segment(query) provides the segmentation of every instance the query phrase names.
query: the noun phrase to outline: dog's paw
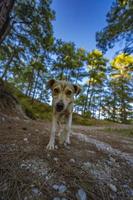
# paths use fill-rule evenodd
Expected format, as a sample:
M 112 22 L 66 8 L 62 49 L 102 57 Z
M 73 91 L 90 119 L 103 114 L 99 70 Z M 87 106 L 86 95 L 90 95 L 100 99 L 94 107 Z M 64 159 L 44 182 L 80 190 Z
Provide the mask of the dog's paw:
M 71 144 L 70 139 L 71 138 L 68 138 L 65 140 L 65 144 L 70 145 Z
M 54 150 L 54 143 L 49 142 L 46 148 L 48 149 L 46 150 Z

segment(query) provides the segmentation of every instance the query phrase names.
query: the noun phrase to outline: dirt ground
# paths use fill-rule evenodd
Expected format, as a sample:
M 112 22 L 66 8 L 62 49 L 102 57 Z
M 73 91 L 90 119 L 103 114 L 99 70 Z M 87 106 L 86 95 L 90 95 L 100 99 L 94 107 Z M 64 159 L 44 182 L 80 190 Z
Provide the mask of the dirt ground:
M 3 116 L 0 121 L 0 200 L 64 200 L 86 200 L 84 199 L 92 200 L 129 200 L 133 199 L 133 137 L 122 134 L 127 131 L 132 131 L 133 127 L 128 125 L 118 125 L 97 127 L 89 126 L 91 127 L 73 125 L 71 140 L 71 145 L 66 147 L 59 145 L 57 137 L 56 140 L 56 149 L 52 151 L 47 151 L 46 148 L 49 138 L 51 124 L 47 122 L 29 120 L 24 120 L 17 118 L 11 118 Z M 79 189 L 82 197 L 78 196 Z

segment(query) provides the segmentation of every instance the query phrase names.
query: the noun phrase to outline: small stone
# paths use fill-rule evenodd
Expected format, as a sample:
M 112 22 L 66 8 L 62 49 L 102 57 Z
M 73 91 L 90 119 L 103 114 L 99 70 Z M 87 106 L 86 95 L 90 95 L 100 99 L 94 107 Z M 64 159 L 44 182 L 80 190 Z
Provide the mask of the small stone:
M 47 156 L 49 159 L 51 157 L 49 153 L 48 152 Z
M 28 142 L 28 138 L 24 138 L 24 141 L 27 142 Z
M 37 129 L 34 130 L 37 132 L 39 132 L 39 130 Z
M 81 188 L 81 190 L 80 188 L 76 194 L 76 196 L 77 200 L 87 200 L 87 196 L 85 191 Z
M 123 185 L 124 188 L 128 188 L 128 185 L 126 184 Z
M 70 146 L 66 143 L 64 143 L 64 147 L 69 150 L 70 150 Z
M 75 163 L 75 159 L 71 158 L 73 159 L 70 159 L 71 164 L 72 163 Z
M 128 193 L 130 197 L 133 197 L 133 189 L 129 188 L 128 189 Z
M 89 161 L 84 163 L 85 168 L 91 168 L 92 166 L 92 165 Z
M 63 200 L 69 200 L 64 197 L 60 199 Z
M 3 122 L 5 121 L 5 117 L 3 117 L 1 118 Z
M 56 162 L 58 161 L 58 158 L 55 157 L 53 160 Z
M 55 149 L 58 149 L 58 147 L 59 146 L 55 145 Z
M 58 190 L 59 189 L 59 185 L 55 184 L 53 185 L 53 189 Z
M 111 184 L 109 184 L 110 189 L 114 192 L 117 192 L 117 189 L 115 185 Z
M 115 162 L 115 159 L 112 157 L 110 157 L 110 161 Z
M 39 193 L 39 189 L 35 187 L 33 189 L 32 187 L 32 192 L 37 195 Z
M 67 189 L 67 187 L 63 184 L 60 185 L 58 191 L 59 189 L 59 193 L 64 193 Z
M 53 185 L 53 189 L 54 189 L 60 193 L 64 193 L 67 189 L 67 187 L 63 184 L 55 184 Z
M 61 200 L 60 197 L 54 197 L 54 199 L 52 200 Z

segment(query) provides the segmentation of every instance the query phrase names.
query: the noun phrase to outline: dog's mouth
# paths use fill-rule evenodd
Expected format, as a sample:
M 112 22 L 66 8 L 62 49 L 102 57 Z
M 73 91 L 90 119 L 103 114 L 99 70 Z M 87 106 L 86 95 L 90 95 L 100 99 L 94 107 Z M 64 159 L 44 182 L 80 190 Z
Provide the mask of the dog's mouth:
M 63 111 L 64 107 L 64 106 L 63 102 L 60 102 L 56 104 L 56 111 L 59 112 Z

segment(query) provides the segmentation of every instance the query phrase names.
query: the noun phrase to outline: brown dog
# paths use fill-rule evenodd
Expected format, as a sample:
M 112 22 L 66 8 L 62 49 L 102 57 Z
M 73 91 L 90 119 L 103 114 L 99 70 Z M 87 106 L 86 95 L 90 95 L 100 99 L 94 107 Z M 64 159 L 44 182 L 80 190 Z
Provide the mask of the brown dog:
M 78 95 L 80 93 L 81 89 L 81 87 L 77 85 L 71 84 L 70 82 L 64 81 L 58 81 L 53 79 L 48 82 L 49 89 L 50 88 L 52 91 L 53 102 L 52 100 L 53 111 L 52 126 L 50 140 L 47 146 L 47 149 L 52 150 L 50 149 L 54 149 L 55 143 L 55 135 L 57 124 L 58 122 L 60 125 L 60 121 L 63 116 L 64 116 L 66 120 L 66 124 L 65 129 L 63 135 L 63 139 L 62 143 L 70 144 L 70 136 L 71 130 L 72 116 L 74 99 L 74 95 Z

